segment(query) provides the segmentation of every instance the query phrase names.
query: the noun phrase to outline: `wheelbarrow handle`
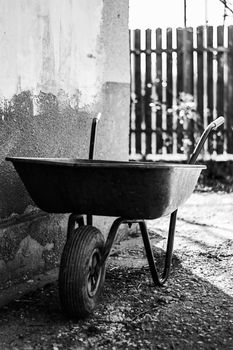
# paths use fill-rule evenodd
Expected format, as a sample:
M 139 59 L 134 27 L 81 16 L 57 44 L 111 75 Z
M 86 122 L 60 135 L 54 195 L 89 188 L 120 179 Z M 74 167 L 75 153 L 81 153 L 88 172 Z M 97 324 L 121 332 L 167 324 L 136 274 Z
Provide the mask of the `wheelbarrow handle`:
M 224 117 L 219 117 L 210 124 L 214 124 L 215 125 L 213 129 L 216 130 L 217 130 L 219 126 L 221 126 L 224 122 L 225 121 Z
M 92 123 L 90 139 L 89 154 L 89 160 L 93 160 L 94 156 L 95 143 L 96 139 L 96 132 L 98 123 L 101 117 L 101 113 L 97 113 L 99 114 L 97 116 L 93 118 Z M 92 225 L 92 215 L 88 214 L 87 217 L 87 223 L 88 225 Z
M 211 131 L 216 130 L 224 123 L 224 119 L 223 117 L 219 117 L 208 125 L 202 134 L 199 141 L 196 146 L 193 153 L 192 154 L 188 163 L 191 164 L 195 164 L 196 161 L 201 151 L 203 146 L 209 135 Z
M 89 155 L 89 159 L 92 160 L 93 160 L 94 156 L 95 140 L 96 136 L 96 132 L 98 121 L 100 120 L 101 114 L 102 113 L 98 113 L 98 115 L 97 116 L 93 118 L 91 132 L 90 140 Z

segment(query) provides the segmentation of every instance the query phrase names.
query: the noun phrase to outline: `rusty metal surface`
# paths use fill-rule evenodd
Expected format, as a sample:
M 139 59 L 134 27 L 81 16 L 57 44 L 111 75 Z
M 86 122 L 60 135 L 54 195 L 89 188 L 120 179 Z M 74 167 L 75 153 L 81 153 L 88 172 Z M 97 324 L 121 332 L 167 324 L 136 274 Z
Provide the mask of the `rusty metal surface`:
M 135 218 L 154 219 L 169 214 L 179 207 L 193 192 L 200 172 L 206 166 L 194 165 L 184 165 L 156 163 L 105 161 L 71 159 L 37 158 L 7 158 L 14 166 L 30 195 L 36 204 L 43 210 L 52 213 L 71 213 L 110 216 L 119 216 L 127 218 Z

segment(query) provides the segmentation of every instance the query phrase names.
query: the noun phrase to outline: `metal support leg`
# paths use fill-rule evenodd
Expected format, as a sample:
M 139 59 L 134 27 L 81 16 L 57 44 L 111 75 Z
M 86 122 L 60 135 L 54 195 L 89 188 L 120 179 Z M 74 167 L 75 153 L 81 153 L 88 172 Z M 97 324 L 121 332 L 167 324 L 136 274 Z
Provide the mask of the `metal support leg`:
M 139 222 L 140 229 L 142 234 L 143 241 L 145 248 L 149 266 L 151 273 L 153 281 L 154 282 L 156 286 L 162 286 L 167 280 L 170 274 L 172 259 L 173 248 L 175 229 L 177 213 L 177 210 L 171 214 L 170 221 L 168 237 L 166 255 L 165 260 L 164 269 L 161 275 L 159 274 L 155 265 L 155 263 L 153 253 L 150 242 L 148 231 L 146 225 L 147 224 L 143 221 Z
M 125 219 L 121 218 L 117 218 L 113 223 L 110 229 L 106 242 L 104 252 L 102 258 L 102 264 L 104 263 L 109 255 L 113 244 L 119 227 L 124 221 L 125 223 Z
M 102 258 L 102 263 L 104 263 L 109 255 L 117 233 L 119 226 L 123 223 L 131 224 L 134 223 L 139 223 L 140 228 L 143 240 L 150 269 L 153 281 L 156 286 L 162 286 L 167 280 L 170 274 L 172 259 L 173 247 L 175 231 L 177 212 L 177 210 L 171 214 L 169 228 L 166 253 L 165 260 L 164 269 L 160 277 L 159 273 L 156 268 L 153 253 L 150 242 L 148 231 L 144 220 L 129 220 L 121 218 L 116 219 L 113 223 L 109 232 L 105 246 L 104 252 Z
M 150 269 L 153 281 L 154 281 L 155 285 L 162 286 L 167 280 L 170 274 L 172 259 L 175 230 L 177 214 L 177 210 L 171 214 L 170 219 L 169 231 L 168 234 L 167 247 L 165 259 L 164 269 L 161 275 L 158 272 L 155 265 L 154 258 L 151 246 L 147 229 L 145 222 L 143 220 L 139 222 L 140 227 L 145 248 Z M 207 127 L 201 137 L 189 161 L 189 164 L 195 164 L 198 156 L 208 136 L 212 130 L 216 130 L 218 127 L 224 123 L 224 117 L 219 117 L 211 123 Z

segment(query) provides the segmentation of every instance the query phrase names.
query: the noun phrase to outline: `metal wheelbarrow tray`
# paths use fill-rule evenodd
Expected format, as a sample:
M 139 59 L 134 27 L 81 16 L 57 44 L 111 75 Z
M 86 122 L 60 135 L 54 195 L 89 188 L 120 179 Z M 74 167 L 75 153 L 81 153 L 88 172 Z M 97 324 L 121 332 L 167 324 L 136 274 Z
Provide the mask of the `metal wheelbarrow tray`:
M 90 160 L 37 158 L 8 158 L 13 164 L 34 202 L 44 211 L 52 213 L 74 213 L 109 216 L 119 216 L 131 219 L 154 219 L 169 214 L 186 201 L 194 189 L 201 171 L 206 166 L 196 165 L 186 165 L 154 163 L 103 161 Z
M 71 213 L 68 220 L 67 239 L 62 253 L 59 274 L 59 292 L 62 310 L 72 318 L 83 318 L 92 312 L 97 302 L 105 277 L 105 265 L 119 227 L 123 223 L 131 224 L 138 223 L 140 228 L 153 282 L 158 286 L 162 286 L 169 277 L 171 267 L 177 212 L 178 207 L 184 203 L 194 190 L 199 175 L 204 166 L 194 164 L 210 132 L 217 129 L 224 122 L 224 118 L 220 117 L 210 124 L 203 133 L 187 165 L 155 163 L 106 161 L 93 160 L 95 134 L 98 118 L 94 118 L 92 125 L 89 160 L 73 159 L 7 157 L 13 164 L 34 202 L 43 210 L 52 213 Z M 157 271 L 145 219 L 155 219 L 170 214 L 170 219 L 164 268 L 161 274 Z M 107 236 L 106 243 L 102 233 L 92 223 L 92 215 L 112 216 L 117 217 L 114 221 Z

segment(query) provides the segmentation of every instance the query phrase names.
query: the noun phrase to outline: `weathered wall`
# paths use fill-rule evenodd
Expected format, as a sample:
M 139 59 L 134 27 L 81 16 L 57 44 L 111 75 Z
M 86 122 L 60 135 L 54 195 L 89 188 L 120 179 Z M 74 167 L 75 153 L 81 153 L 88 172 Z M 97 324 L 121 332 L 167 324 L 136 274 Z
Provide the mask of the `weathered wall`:
M 0 0 L 0 124 L 0 274 L 2 279 L 14 276 L 31 269 L 46 268 L 59 260 L 59 255 L 63 245 L 66 227 L 66 219 L 62 216 L 49 216 L 35 210 L 32 203 L 11 164 L 4 161 L 6 156 L 87 157 L 92 116 L 101 111 L 102 117 L 99 125 L 96 152 L 96 159 L 128 159 L 129 80 L 128 27 L 128 0 L 120 0 L 116 2 L 109 0 Z M 102 218 L 97 224 L 104 226 L 106 219 Z

